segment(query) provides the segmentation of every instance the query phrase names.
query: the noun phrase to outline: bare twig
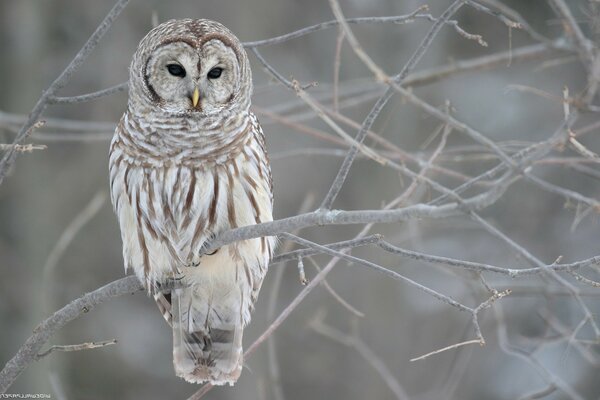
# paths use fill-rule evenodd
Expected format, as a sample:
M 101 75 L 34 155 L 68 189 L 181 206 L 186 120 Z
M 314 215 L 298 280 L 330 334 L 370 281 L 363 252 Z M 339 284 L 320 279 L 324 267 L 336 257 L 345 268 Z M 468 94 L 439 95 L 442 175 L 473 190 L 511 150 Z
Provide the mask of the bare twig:
M 69 245 L 84 226 L 99 212 L 105 201 L 106 197 L 105 193 L 101 191 L 96 193 L 90 201 L 74 218 L 65 229 L 48 256 L 42 270 L 43 279 L 42 280 L 44 284 L 41 296 L 44 310 L 49 311 L 53 308 L 52 301 L 48 295 L 57 263 Z
M 363 154 L 384 165 L 388 162 L 386 159 L 361 143 L 358 142 L 348 134 L 325 113 L 320 105 L 305 91 L 301 88 L 298 82 L 293 80 L 292 85 L 298 96 L 306 102 L 324 122 L 328 125 L 341 137 L 346 141 L 359 149 Z
M 49 100 L 61 89 L 67 84 L 72 76 L 80 67 L 94 49 L 103 36 L 110 28 L 117 17 L 125 7 L 129 0 L 118 0 L 110 11 L 81 49 L 73 59 L 42 95 L 39 99 L 29 115 L 27 120 L 19 131 L 13 142 L 13 145 L 19 145 L 26 138 L 29 131 L 39 119 L 49 103 Z M 14 147 L 7 151 L 0 161 L 0 185 L 5 177 L 15 160 L 17 152 Z
M 343 29 L 338 29 L 338 34 L 336 42 L 335 56 L 334 61 L 333 86 L 333 90 L 332 94 L 333 100 L 333 109 L 335 112 L 339 112 L 339 78 L 341 63 L 341 56 L 342 46 L 344 41 L 345 35 Z
M 381 359 L 369 347 L 366 343 L 355 334 L 349 335 L 330 326 L 324 322 L 324 315 L 319 313 L 311 320 L 310 325 L 314 331 L 328 338 L 344 345 L 355 349 L 376 371 L 381 377 L 388 387 L 394 394 L 397 399 L 409 399 L 409 397 L 394 375 Z
M 8 361 L 0 373 L 0 393 L 5 393 L 20 374 L 30 364 L 37 359 L 38 354 L 43 346 L 55 333 L 69 322 L 88 312 L 96 306 L 109 299 L 126 294 L 138 292 L 142 290 L 142 285 L 135 276 L 129 276 L 110 283 L 83 296 L 71 302 L 40 323 L 33 331 L 32 337 L 30 336 L 12 359 Z
M 364 266 L 387 276 L 395 280 L 402 281 L 407 283 L 445 303 L 454 307 L 461 311 L 467 311 L 472 312 L 473 310 L 448 296 L 438 292 L 423 285 L 396 272 L 371 262 L 352 256 L 336 251 L 287 233 L 280 234 L 280 236 L 294 241 L 299 244 L 317 249 L 324 253 L 347 260 L 358 265 Z
M 454 344 L 425 354 L 421 356 L 410 359 L 411 362 L 423 360 L 433 355 L 435 355 L 446 351 L 455 349 L 464 346 L 472 344 L 475 344 L 484 345 L 480 339 L 472 339 L 474 340 L 470 340 Z
M 353 306 L 333 289 L 327 280 L 322 280 L 322 284 L 336 301 L 356 317 L 362 318 L 366 315 L 364 313 L 358 310 Z M 322 269 L 318 265 L 313 259 L 312 257 L 307 257 L 319 273 Z
M 367 245 L 379 242 L 382 239 L 382 235 L 372 235 L 364 237 L 330 244 L 324 245 L 327 247 L 334 250 L 339 250 L 349 248 L 353 248 Z M 272 265 L 279 263 L 311 256 L 319 253 L 319 251 L 311 248 L 302 249 L 286 252 L 275 256 L 271 262 Z
M 67 352 L 79 351 L 98 348 L 116 344 L 117 340 L 113 339 L 111 340 L 95 342 L 88 342 L 79 344 L 71 345 L 53 345 L 47 350 L 36 355 L 36 360 L 42 359 L 55 351 Z
M 329 0 L 329 3 L 334 15 L 346 37 L 348 42 L 356 54 L 373 73 L 376 79 L 384 83 L 388 79 L 386 74 L 382 69 L 378 67 L 363 49 L 358 42 L 351 29 L 350 29 L 337 0 Z
M 593 53 L 593 43 L 586 37 L 573 16 L 570 9 L 564 1 L 565 0 L 550 0 L 550 1 L 558 11 L 562 17 L 564 22 L 564 28 L 568 36 L 572 36 L 579 49 L 581 57 L 585 62 L 587 69 L 590 69 L 595 57 Z
M 268 46 L 281 43 L 318 31 L 338 26 L 340 21 L 336 19 L 309 26 L 290 33 L 268 39 L 250 42 L 244 42 L 243 45 L 247 48 L 252 48 L 264 46 Z M 421 7 L 410 14 L 398 16 L 374 17 L 350 18 L 344 21 L 349 24 L 361 24 L 384 23 L 404 24 L 412 22 L 417 19 L 432 20 L 432 16 L 428 14 L 420 14 L 424 9 Z
M 433 25 L 421 43 L 408 61 L 399 73 L 390 79 L 386 78 L 386 83 L 394 82 L 399 84 L 404 80 L 423 56 L 443 26 L 449 19 L 465 2 L 461 0 L 455 0 Z M 341 166 L 336 177 L 323 201 L 321 205 L 321 209 L 329 209 L 333 204 L 346 179 L 358 151 L 357 147 L 353 146 L 348 153 Z M 362 143 L 365 137 L 367 132 L 371 127 L 374 121 L 392 96 L 394 90 L 390 87 L 386 91 L 377 101 L 363 122 L 362 126 L 355 138 L 355 142 Z M 352 48 L 356 51 L 356 47 Z
M 500 347 L 506 354 L 522 359 L 534 368 L 538 373 L 550 386 L 554 386 L 560 390 L 572 399 L 577 400 L 583 400 L 583 397 L 573 389 L 570 385 L 565 382 L 558 376 L 548 369 L 533 356 L 509 343 L 504 320 L 504 313 L 501 305 L 495 308 L 496 317 L 498 321 L 497 328 Z
M 12 149 L 16 152 L 23 153 L 30 153 L 36 150 L 43 150 L 47 149 L 47 146 L 45 145 L 28 144 L 24 145 L 12 144 L 0 144 L 0 150 L 8 150 Z
M 121 92 L 126 91 L 128 87 L 128 83 L 124 82 L 108 88 L 91 93 L 77 96 L 63 97 L 53 96 L 48 98 L 48 103 L 53 104 L 70 104 L 86 102 L 108 96 L 117 93 Z

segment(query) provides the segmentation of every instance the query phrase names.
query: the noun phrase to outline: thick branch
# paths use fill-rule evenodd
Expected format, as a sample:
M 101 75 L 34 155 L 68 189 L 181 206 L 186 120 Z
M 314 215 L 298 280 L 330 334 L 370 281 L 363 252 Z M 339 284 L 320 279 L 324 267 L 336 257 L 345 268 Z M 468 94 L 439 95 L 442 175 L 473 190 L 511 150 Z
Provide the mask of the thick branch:
M 463 213 L 456 202 L 439 206 L 430 206 L 419 204 L 400 209 L 388 210 L 361 210 L 357 211 L 321 210 L 264 223 L 237 228 L 218 234 L 212 241 L 205 243 L 201 251 L 202 254 L 210 253 L 224 245 L 243 240 L 266 236 L 273 236 L 278 234 L 312 226 L 339 225 L 370 223 L 386 223 L 399 222 L 417 218 L 443 218 Z

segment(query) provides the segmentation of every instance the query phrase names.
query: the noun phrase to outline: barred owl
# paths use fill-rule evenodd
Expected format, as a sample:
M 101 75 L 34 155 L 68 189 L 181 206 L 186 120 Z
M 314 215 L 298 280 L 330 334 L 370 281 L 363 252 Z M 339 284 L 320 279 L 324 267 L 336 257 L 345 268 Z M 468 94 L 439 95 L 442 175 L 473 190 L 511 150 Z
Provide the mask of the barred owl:
M 118 125 L 110 147 L 110 182 L 112 203 L 120 224 L 125 270 L 132 269 L 154 299 L 173 332 L 173 360 L 176 374 L 189 382 L 234 383 L 240 375 L 243 361 L 242 342 L 243 329 L 247 324 L 274 249 L 275 238 L 269 237 L 247 240 L 224 246 L 213 253 L 199 256 L 202 245 L 220 232 L 238 227 L 272 220 L 272 178 L 262 130 L 256 117 L 249 110 L 252 91 L 252 79 L 248 57 L 239 40 L 224 25 L 208 20 L 170 20 L 151 30 L 141 41 L 133 57 L 130 69 L 128 106 Z M 182 288 L 168 289 L 170 280 L 182 281 Z

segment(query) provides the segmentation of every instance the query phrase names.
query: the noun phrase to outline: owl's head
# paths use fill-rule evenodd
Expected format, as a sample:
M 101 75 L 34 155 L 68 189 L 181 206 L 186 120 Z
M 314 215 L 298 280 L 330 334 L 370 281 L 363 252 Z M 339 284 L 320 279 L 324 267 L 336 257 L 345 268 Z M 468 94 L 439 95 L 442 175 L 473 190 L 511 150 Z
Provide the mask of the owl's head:
M 252 79 L 247 55 L 240 41 L 224 26 L 214 21 L 185 19 L 168 21 L 153 29 L 142 39 L 134 56 L 130 70 L 130 104 L 161 110 L 169 114 L 200 118 L 217 114 L 226 110 L 235 111 L 248 110 L 252 89 Z

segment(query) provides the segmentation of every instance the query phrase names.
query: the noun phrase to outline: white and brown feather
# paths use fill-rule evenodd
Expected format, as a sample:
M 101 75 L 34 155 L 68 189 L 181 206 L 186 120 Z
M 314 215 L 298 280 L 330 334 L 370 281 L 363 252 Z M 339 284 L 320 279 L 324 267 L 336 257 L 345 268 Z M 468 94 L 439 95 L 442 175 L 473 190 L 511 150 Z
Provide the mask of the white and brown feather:
M 263 132 L 256 117 L 248 111 L 251 86 L 246 56 L 234 36 L 214 22 L 185 20 L 183 29 L 178 21 L 165 23 L 175 27 L 176 38 L 186 34 L 199 42 L 218 28 L 219 34 L 232 36 L 231 41 L 243 57 L 242 67 L 244 84 L 249 85 L 233 104 L 228 104 L 213 115 L 192 114 L 179 116 L 160 112 L 160 105 L 146 89 L 135 90 L 142 83 L 141 72 L 132 70 L 152 49 L 138 49 L 132 65 L 131 89 L 129 106 L 119 123 L 110 147 L 110 175 L 111 197 L 121 230 L 125 268 L 132 270 L 154 296 L 160 310 L 174 331 L 174 361 L 177 374 L 193 382 L 234 383 L 240 373 L 243 359 L 241 345 L 243 327 L 247 324 L 274 249 L 275 241 L 272 237 L 247 240 L 224 246 L 212 255 L 198 256 L 201 246 L 215 234 L 234 228 L 272 220 L 272 181 Z M 161 291 L 161 285 L 171 279 L 182 279 L 189 287 L 167 291 Z M 168 29 L 159 25 L 139 45 L 151 43 L 151 39 L 167 35 Z

